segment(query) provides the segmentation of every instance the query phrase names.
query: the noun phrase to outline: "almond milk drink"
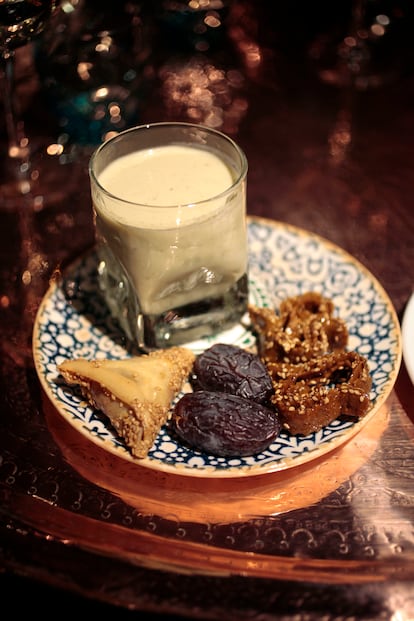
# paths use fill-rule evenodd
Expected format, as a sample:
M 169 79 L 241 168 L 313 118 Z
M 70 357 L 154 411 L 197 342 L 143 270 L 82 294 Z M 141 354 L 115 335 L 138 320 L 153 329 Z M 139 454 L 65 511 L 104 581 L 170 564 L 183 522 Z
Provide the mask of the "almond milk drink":
M 160 123 L 127 130 L 101 145 L 92 157 L 90 166 L 91 190 L 94 209 L 100 261 L 98 270 L 101 289 L 112 314 L 119 322 L 128 338 L 144 349 L 182 344 L 219 332 L 235 325 L 246 311 L 248 292 L 247 278 L 246 183 L 247 163 L 244 154 L 232 140 L 219 132 L 187 123 Z

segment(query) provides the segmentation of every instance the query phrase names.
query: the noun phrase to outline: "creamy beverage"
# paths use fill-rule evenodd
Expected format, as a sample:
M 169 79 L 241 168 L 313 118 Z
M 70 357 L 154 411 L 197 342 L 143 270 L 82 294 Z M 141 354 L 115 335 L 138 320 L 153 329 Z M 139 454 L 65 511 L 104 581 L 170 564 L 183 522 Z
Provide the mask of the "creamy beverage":
M 121 282 L 120 289 L 127 293 L 128 300 L 117 299 L 117 288 L 106 296 L 113 314 L 122 320 L 122 313 L 136 314 L 135 325 L 145 320 L 147 327 L 159 324 L 163 335 L 154 341 L 158 346 L 163 338 L 171 344 L 179 341 L 170 334 L 175 325 L 188 332 L 187 337 L 198 336 L 197 327 L 202 324 L 201 334 L 210 333 L 209 322 L 216 329 L 227 322 L 226 314 L 234 321 L 247 306 L 247 238 L 245 216 L 245 179 L 240 179 L 240 172 L 228 156 L 213 148 L 198 144 L 173 143 L 157 145 L 123 153 L 100 166 L 91 185 L 97 232 L 102 248 L 107 271 L 104 289 L 108 289 L 108 282 Z M 126 331 L 130 337 L 136 339 L 130 319 Z M 127 311 L 117 307 L 124 302 L 128 307 Z M 131 307 L 131 296 L 137 297 Z M 224 307 L 215 315 L 217 306 Z
M 99 176 L 99 182 L 106 190 L 119 199 L 133 204 L 112 204 L 112 218 L 146 228 L 153 228 L 154 224 L 151 218 L 152 211 L 144 213 L 141 206 L 171 207 L 184 206 L 207 200 L 229 189 L 235 181 L 235 171 L 214 152 L 201 148 L 183 145 L 167 145 L 131 153 L 109 163 Z M 176 224 L 174 219 L 159 228 L 175 228 Z M 175 210 L 170 210 L 172 218 L 175 218 Z M 149 222 L 144 220 L 146 216 L 150 216 Z M 166 210 L 162 216 L 169 217 Z

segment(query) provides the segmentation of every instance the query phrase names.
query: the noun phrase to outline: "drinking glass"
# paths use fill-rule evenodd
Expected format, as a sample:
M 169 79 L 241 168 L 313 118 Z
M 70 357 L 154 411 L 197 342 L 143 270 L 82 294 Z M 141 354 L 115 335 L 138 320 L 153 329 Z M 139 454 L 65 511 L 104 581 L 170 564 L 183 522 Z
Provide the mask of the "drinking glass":
M 24 123 L 17 105 L 22 103 L 15 90 L 15 62 L 17 49 L 25 54 L 25 47 L 41 33 L 58 5 L 58 0 L 1 0 L 0 5 L 0 82 L 6 139 L 0 143 L 4 152 L 0 158 L 0 211 L 2 228 L 15 243 L 11 251 L 8 250 L 0 271 L 0 277 L 2 294 L 1 321 L 7 324 L 10 316 L 21 316 L 20 322 L 15 322 L 1 346 L 19 365 L 31 364 L 31 334 L 34 317 L 44 286 L 48 266 L 35 225 L 36 214 L 45 206 L 45 192 L 53 194 L 51 170 L 42 175 L 35 160 L 31 141 L 26 133 Z M 28 81 L 22 85 L 31 94 L 35 75 L 27 73 Z M 53 201 L 58 202 L 62 195 L 62 181 L 58 195 L 53 195 Z M 31 58 L 31 48 L 28 47 L 24 60 Z M 39 181 L 40 176 L 44 180 L 41 189 Z
M 203 338 L 235 326 L 246 312 L 248 295 L 247 263 L 246 190 L 247 160 L 239 146 L 225 134 L 209 128 L 188 123 L 165 122 L 139 126 L 125 131 L 103 143 L 95 152 L 90 161 L 91 194 L 95 212 L 99 254 L 99 282 L 108 307 L 130 340 L 143 350 L 182 344 Z
M 17 113 L 14 83 L 14 61 L 16 48 L 23 46 L 33 39 L 43 31 L 48 20 L 58 5 L 58 0 L 1 0 L 0 5 L 0 48 L 1 58 L 0 81 L 3 95 L 4 115 L 8 142 L 6 158 L 4 160 L 5 169 L 2 175 L 2 183 L 0 188 L 2 208 L 17 208 L 20 203 L 26 204 L 30 201 L 31 185 L 32 181 L 31 166 L 30 141 L 26 134 L 23 121 Z
M 53 27 L 46 30 L 36 46 L 36 67 L 46 109 L 56 124 L 59 135 L 58 140 L 64 142 L 67 149 L 70 143 L 76 150 L 91 146 L 95 148 L 112 133 L 116 133 L 140 123 L 144 107 L 154 79 L 153 55 L 154 35 L 152 12 L 153 3 L 142 0 L 116 0 L 116 11 L 110 9 L 110 3 L 97 0 L 65 0 L 65 6 L 53 17 Z

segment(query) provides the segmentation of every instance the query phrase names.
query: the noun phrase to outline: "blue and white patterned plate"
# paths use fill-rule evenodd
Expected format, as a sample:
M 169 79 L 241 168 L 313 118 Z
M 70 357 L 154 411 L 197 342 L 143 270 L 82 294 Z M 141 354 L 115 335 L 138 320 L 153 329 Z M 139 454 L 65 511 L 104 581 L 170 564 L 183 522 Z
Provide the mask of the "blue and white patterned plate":
M 291 468 L 320 457 L 350 439 L 371 419 L 385 401 L 393 386 L 401 363 L 401 336 L 399 322 L 392 304 L 383 288 L 370 272 L 351 256 L 330 242 L 304 230 L 281 223 L 259 218 L 249 218 L 250 280 L 250 301 L 257 306 L 277 307 L 284 298 L 312 290 L 332 299 L 339 317 L 345 320 L 350 333 L 349 348 L 357 351 L 368 359 L 372 379 L 371 408 L 361 421 L 338 419 L 318 432 L 306 436 L 292 436 L 284 431 L 267 450 L 255 456 L 239 458 L 221 458 L 190 450 L 175 441 L 168 431 L 168 424 L 162 429 L 147 457 L 139 462 L 135 460 L 110 425 L 106 417 L 89 407 L 76 387 L 67 386 L 57 372 L 57 365 L 66 359 L 75 357 L 119 359 L 133 355 L 116 323 L 112 320 L 98 292 L 96 278 L 96 256 L 93 251 L 74 263 L 62 277 L 51 285 L 40 306 L 34 327 L 33 350 L 36 369 L 45 392 L 60 414 L 82 434 L 101 447 L 127 460 L 149 468 L 181 475 L 223 478 L 257 475 Z M 255 340 L 247 325 L 241 326 L 208 340 L 187 345 L 197 353 L 216 342 L 231 342 L 244 347 L 254 346 Z

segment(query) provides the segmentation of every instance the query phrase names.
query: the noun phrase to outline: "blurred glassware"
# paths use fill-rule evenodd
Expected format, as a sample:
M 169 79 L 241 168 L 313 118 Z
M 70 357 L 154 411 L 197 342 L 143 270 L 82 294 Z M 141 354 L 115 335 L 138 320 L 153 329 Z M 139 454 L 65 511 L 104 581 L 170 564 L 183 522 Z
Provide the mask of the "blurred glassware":
M 47 267 L 47 263 L 40 248 L 34 242 L 33 220 L 36 212 L 42 210 L 44 205 L 44 194 L 40 187 L 42 180 L 38 164 L 38 147 L 35 136 L 26 131 L 26 117 L 23 113 L 22 98 L 22 86 L 31 89 L 34 77 L 31 71 L 31 42 L 42 33 L 58 4 L 58 0 L 2 0 L 0 4 L 1 86 L 4 112 L 5 134 L 0 143 L 5 156 L 0 159 L 0 203 L 1 225 L 13 242 L 12 249 L 5 258 L 0 275 L 6 275 L 0 291 L 1 313 L 22 314 L 18 334 L 9 334 L 9 338 L 1 343 L 2 348 L 6 349 L 18 363 L 24 363 L 31 357 L 31 327 Z M 16 59 L 20 52 L 24 53 L 28 71 L 17 93 L 15 87 Z
M 62 229 L 73 227 L 78 215 L 78 205 L 81 197 L 82 179 L 87 179 L 87 168 L 82 161 L 73 161 L 62 145 L 56 143 L 54 126 L 41 103 L 33 54 L 35 42 L 40 40 L 48 31 L 59 4 L 58 0 L 2 0 L 0 4 L 0 36 L 3 70 L 1 74 L 4 130 L 0 135 L 0 148 L 5 154 L 0 159 L 0 227 L 5 234 L 1 250 L 0 289 L 0 321 L 7 326 L 11 317 L 20 317 L 19 323 L 13 322 L 13 330 L 6 331 L 7 337 L 0 345 L 18 365 L 32 365 L 31 335 L 34 317 L 55 263 L 49 260 L 51 247 L 54 243 L 59 250 L 56 254 L 57 262 L 69 249 L 62 244 Z M 88 203 L 84 212 L 89 216 Z
M 36 62 L 47 107 L 57 120 L 60 135 L 58 142 L 85 145 L 96 145 L 113 133 L 121 131 L 140 122 L 140 111 L 149 85 L 154 74 L 150 61 L 151 51 L 151 30 L 150 3 L 140 0 L 119 0 L 111 7 L 109 2 L 103 3 L 99 0 L 63 0 L 60 9 L 54 17 L 54 27 L 42 39 L 36 50 Z
M 233 135 L 237 134 L 240 123 L 248 110 L 248 102 L 246 92 L 246 75 L 244 59 L 237 45 L 241 32 L 231 29 L 232 24 L 231 17 L 233 8 L 240 3 L 229 0 L 180 1 L 162 0 L 153 4 L 154 17 L 157 38 L 154 47 L 157 51 L 156 66 L 157 90 L 167 118 L 201 124 Z
M 200 52 L 210 52 L 222 48 L 226 37 L 226 21 L 229 11 L 229 7 L 232 3 L 231 0 L 205 0 L 201 1 L 187 0 L 163 0 L 154 3 L 155 14 L 159 25 L 159 32 L 164 46 L 168 49 L 174 49 L 177 53 Z
M 32 185 L 38 174 L 31 168 L 31 148 L 30 139 L 26 134 L 24 121 L 17 109 L 17 98 L 15 90 L 15 49 L 25 46 L 42 32 L 55 9 L 59 0 L 1 0 L 0 5 L 0 36 L 1 58 L 0 79 L 3 98 L 5 128 L 7 136 L 6 157 L 2 159 L 0 194 L 1 209 L 16 208 L 18 203 L 25 202 L 31 198 Z
M 413 24 L 411 18 L 413 9 L 408 0 L 352 0 L 347 6 L 349 18 L 338 20 L 333 24 L 331 30 L 319 34 L 310 44 L 308 54 L 321 80 L 326 83 L 341 87 L 351 87 L 361 91 L 384 86 L 402 75 L 410 66 L 413 60 L 412 49 Z M 341 11 L 347 8 L 341 3 Z

